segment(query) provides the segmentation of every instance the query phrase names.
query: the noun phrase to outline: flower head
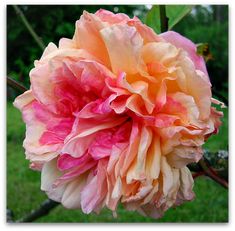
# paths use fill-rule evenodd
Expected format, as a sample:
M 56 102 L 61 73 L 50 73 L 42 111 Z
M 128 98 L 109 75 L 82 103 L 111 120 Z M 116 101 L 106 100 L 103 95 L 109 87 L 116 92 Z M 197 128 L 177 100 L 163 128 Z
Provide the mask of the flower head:
M 203 58 L 196 54 L 196 45 L 176 32 L 171 31 L 158 35 L 136 18 L 130 19 L 126 14 L 115 14 L 101 9 L 93 14 L 85 12 L 77 22 L 74 37 L 70 39 L 61 38 L 58 47 L 50 42 L 39 61 L 35 61 L 35 66 L 30 73 L 31 89 L 15 99 L 14 105 L 21 110 L 26 124 L 26 137 L 23 145 L 26 151 L 26 158 L 30 160 L 31 168 L 41 170 L 41 187 L 51 199 L 61 202 L 66 208 L 81 208 L 84 213 L 98 212 L 105 206 L 114 212 L 120 202 L 129 210 L 135 210 L 150 217 L 160 217 L 168 208 L 194 198 L 192 176 L 186 165 L 199 160 L 203 154 L 201 146 L 210 135 L 217 132 L 220 125 L 220 118 L 223 114 L 210 105 L 216 101 L 211 98 L 211 85 Z

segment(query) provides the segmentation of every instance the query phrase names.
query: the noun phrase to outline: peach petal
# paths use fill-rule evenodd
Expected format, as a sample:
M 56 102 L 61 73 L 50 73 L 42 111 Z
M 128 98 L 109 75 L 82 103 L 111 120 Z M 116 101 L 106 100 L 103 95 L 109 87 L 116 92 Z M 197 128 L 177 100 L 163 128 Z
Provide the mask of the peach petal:
M 124 23 L 130 20 L 130 18 L 125 14 L 121 13 L 115 14 L 109 11 L 102 9 L 98 10 L 95 14 L 97 16 L 104 22 L 108 22 L 110 25 L 120 23 L 124 22 L 122 23 Z
M 168 154 L 167 153 L 166 159 L 167 157 L 168 162 L 172 167 L 177 168 L 182 168 L 188 164 L 190 163 L 197 162 L 200 160 L 203 154 L 203 152 L 201 148 L 197 148 L 180 146 L 175 148 L 174 147 L 174 151 Z
M 126 25 L 112 25 L 114 26 L 107 27 L 101 30 L 100 32 L 108 51 L 113 72 L 117 73 L 121 71 L 131 74 L 137 73 L 137 68 L 140 64 L 140 52 L 143 42 L 143 40 L 134 27 L 130 27 Z
M 147 151 L 152 141 L 152 132 L 150 128 L 147 128 L 143 127 L 143 128 L 140 135 L 140 140 L 136 158 L 135 162 L 132 164 L 127 173 L 126 179 L 127 183 L 128 184 L 132 182 L 132 180 L 141 180 L 146 177 L 145 168 L 145 163 Z
M 208 75 L 206 68 L 205 62 L 203 59 L 203 57 L 199 56 L 196 52 L 196 46 L 193 42 L 186 38 L 182 36 L 178 33 L 173 31 L 168 31 L 164 33 L 163 33 L 160 35 L 159 36 L 161 37 L 168 42 L 169 42 L 178 48 L 182 48 L 183 49 L 187 52 L 190 57 L 191 60 L 193 61 L 196 68 L 196 69 L 201 70 L 207 77 Z
M 76 26 L 75 33 L 73 39 L 77 45 L 77 47 L 81 48 L 87 51 L 91 54 L 93 55 L 102 63 L 109 67 L 110 65 L 109 56 L 105 45 L 100 35 L 100 31 L 107 26 L 108 26 L 106 22 L 102 21 L 97 15 L 91 14 L 85 11 L 84 10 L 83 14 L 80 19 L 76 22 Z
M 62 203 L 66 208 L 73 209 L 81 208 L 84 213 L 99 212 L 105 207 L 109 208 L 116 217 L 117 205 L 122 204 L 128 210 L 137 211 L 143 215 L 158 218 L 169 208 L 194 198 L 192 176 L 186 164 L 198 161 L 202 156 L 202 146 L 208 137 L 218 132 L 223 114 L 210 104 L 224 105 L 211 97 L 211 86 L 203 59 L 196 54 L 196 45 L 175 32 L 168 32 L 158 35 L 150 28 L 145 25 L 136 17 L 130 19 L 126 14 L 117 14 L 104 10 L 99 10 L 94 15 L 84 11 L 82 16 L 76 23 L 76 29 L 73 39 L 61 38 L 58 48 L 54 43 L 49 43 L 41 58 L 35 61 L 35 66 L 30 73 L 31 89 L 15 99 L 14 104 L 22 113 L 26 126 L 26 137 L 23 143 L 25 150 L 26 158 L 30 160 L 30 168 L 42 171 L 41 188 L 51 199 Z
M 161 161 L 161 145 L 159 137 L 158 138 L 157 134 L 153 134 L 153 137 L 151 145 L 147 153 L 145 170 L 148 177 L 148 178 L 152 179 L 156 179 L 159 177 Z

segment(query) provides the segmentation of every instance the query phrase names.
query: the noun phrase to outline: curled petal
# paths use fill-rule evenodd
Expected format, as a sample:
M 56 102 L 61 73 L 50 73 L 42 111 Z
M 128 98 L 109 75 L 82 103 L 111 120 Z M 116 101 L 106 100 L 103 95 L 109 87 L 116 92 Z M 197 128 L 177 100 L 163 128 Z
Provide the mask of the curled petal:
M 140 64 L 140 53 L 143 42 L 143 40 L 134 27 L 130 27 L 126 25 L 112 25 L 114 26 L 104 28 L 100 32 L 102 36 L 104 42 L 108 50 L 109 55 L 112 68 L 113 72 L 116 73 L 123 71 L 127 73 L 134 74 L 137 72 L 137 68 Z
M 196 46 L 193 42 L 186 38 L 182 36 L 178 33 L 173 31 L 170 31 L 163 33 L 159 36 L 161 37 L 168 42 L 172 44 L 178 48 L 182 48 L 183 49 L 187 52 L 190 58 L 193 62 L 196 68 L 197 69 L 201 71 L 207 76 L 208 76 L 207 70 L 206 67 L 205 62 L 203 59 L 203 57 L 199 56 L 196 51 Z

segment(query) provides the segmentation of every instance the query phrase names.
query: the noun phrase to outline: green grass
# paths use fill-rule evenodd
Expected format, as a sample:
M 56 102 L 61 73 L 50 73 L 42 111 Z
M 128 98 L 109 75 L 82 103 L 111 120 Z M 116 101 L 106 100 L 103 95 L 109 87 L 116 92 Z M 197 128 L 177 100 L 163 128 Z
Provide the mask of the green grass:
M 196 200 L 186 203 L 176 208 L 169 209 L 163 218 L 157 220 L 144 217 L 135 212 L 128 212 L 120 206 L 117 211 L 118 217 L 114 218 L 109 210 L 105 209 L 98 215 L 94 214 L 86 215 L 79 210 L 67 210 L 60 206 L 56 207 L 49 215 L 42 217 L 34 222 L 157 222 L 155 223 L 164 222 L 228 222 L 228 191 L 213 181 L 204 177 L 200 177 L 195 180 L 194 190 L 196 194 Z M 25 127 L 22 121 L 20 112 L 13 107 L 11 103 L 7 103 L 7 108 L 7 207 L 13 211 L 15 221 L 28 213 L 33 209 L 37 208 L 39 204 L 47 198 L 45 194 L 40 191 L 40 172 L 33 171 L 28 168 L 28 162 L 25 158 L 22 146 L 22 142 L 24 138 Z M 228 114 L 227 109 L 224 109 L 224 123 L 219 134 L 209 139 L 205 147 L 213 151 L 220 149 L 226 149 L 228 144 Z

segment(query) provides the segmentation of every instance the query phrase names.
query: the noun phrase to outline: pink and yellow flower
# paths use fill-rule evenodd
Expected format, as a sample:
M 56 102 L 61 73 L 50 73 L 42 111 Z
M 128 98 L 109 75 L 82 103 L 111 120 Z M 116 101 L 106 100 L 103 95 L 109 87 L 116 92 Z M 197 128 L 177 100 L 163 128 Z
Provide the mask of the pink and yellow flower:
M 193 187 L 193 178 L 186 164 L 199 161 L 203 154 L 202 145 L 211 134 L 216 133 L 221 123 L 220 118 L 223 114 L 211 106 L 216 100 L 212 99 L 210 82 L 203 58 L 196 54 L 196 45 L 176 32 L 171 31 L 158 35 L 136 18 L 130 19 L 126 14 L 114 14 L 102 9 L 93 14 L 85 12 L 77 22 L 73 39 L 61 38 L 58 47 L 52 43 L 48 45 L 39 61 L 35 61 L 35 66 L 30 73 L 31 88 L 15 100 L 14 105 L 21 110 L 26 124 L 26 137 L 23 144 L 26 151 L 26 158 L 30 160 L 32 169 L 41 170 L 41 189 L 47 193 L 48 197 L 63 204 L 66 208 L 75 209 L 81 208 L 84 213 L 97 212 L 106 207 L 115 212 L 117 205 L 121 203 L 129 210 L 134 210 L 151 217 L 160 217 L 168 208 L 194 198 Z

